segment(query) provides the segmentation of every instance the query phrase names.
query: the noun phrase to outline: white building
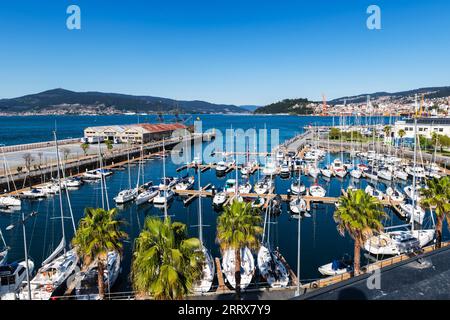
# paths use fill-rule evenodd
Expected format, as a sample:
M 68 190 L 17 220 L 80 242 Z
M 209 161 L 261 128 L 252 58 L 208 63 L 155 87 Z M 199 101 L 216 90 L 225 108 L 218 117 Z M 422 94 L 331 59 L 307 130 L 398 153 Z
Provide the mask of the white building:
M 417 134 L 422 135 L 427 138 L 431 138 L 433 133 L 434 132 L 440 135 L 445 135 L 450 136 L 450 118 L 437 118 L 430 117 L 426 118 L 417 118 Z M 405 119 L 407 120 L 397 121 L 395 125 L 393 132 L 395 138 L 400 138 L 399 131 L 403 129 L 406 133 L 403 138 L 410 139 L 414 139 L 414 119 Z

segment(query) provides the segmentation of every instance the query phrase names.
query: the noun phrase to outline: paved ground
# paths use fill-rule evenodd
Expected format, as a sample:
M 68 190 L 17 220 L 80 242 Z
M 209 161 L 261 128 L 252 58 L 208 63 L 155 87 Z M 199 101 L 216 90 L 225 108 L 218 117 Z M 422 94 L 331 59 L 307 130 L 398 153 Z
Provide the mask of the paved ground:
M 367 283 L 370 276 L 369 283 L 375 284 L 374 279 L 372 275 L 365 275 L 345 281 L 339 284 L 317 290 L 303 296 L 298 299 L 313 300 L 427 300 L 450 299 L 450 246 L 437 251 L 424 255 L 411 261 L 402 263 L 383 269 L 380 275 L 380 289 L 369 290 Z

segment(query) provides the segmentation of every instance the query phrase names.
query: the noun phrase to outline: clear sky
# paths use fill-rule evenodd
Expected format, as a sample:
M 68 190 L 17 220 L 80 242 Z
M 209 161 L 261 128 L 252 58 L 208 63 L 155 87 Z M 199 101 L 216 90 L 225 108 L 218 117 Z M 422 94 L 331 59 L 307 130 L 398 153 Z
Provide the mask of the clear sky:
M 124 1 L 92 0 L 11 0 L 0 2 L 0 97 L 9 98 L 59 87 L 79 91 L 100 91 L 160 96 L 181 99 L 198 99 L 221 103 L 248 104 L 265 104 L 286 98 L 304 97 L 320 100 L 322 92 L 331 98 L 378 91 L 395 91 L 420 87 L 450 85 L 450 0 L 371 0 L 327 0 L 294 1 L 288 0 L 130 0 Z M 382 30 L 368 30 L 366 26 L 367 7 L 374 3 L 381 7 Z M 66 25 L 66 9 L 72 3 L 81 7 L 81 30 L 67 30 Z

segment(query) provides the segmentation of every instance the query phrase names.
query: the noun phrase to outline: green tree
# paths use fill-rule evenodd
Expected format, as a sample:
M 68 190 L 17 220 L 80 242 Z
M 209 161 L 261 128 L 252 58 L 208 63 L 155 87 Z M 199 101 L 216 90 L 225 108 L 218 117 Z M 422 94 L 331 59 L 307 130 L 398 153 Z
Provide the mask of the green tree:
M 442 231 L 444 219 L 447 219 L 448 225 L 450 229 L 450 178 L 447 176 L 439 179 L 434 178 L 430 180 L 427 180 L 427 184 L 428 188 L 422 188 L 421 191 L 423 198 L 420 203 L 424 207 L 428 209 L 434 209 L 435 214 L 437 219 L 435 228 L 436 232 L 437 246 L 439 248 L 441 247 L 442 239 Z
M 262 220 L 258 210 L 253 209 L 250 203 L 241 202 L 234 200 L 231 205 L 226 206 L 223 213 L 218 217 L 217 224 L 217 239 L 222 251 L 232 249 L 235 253 L 235 269 L 236 291 L 237 297 L 240 298 L 240 287 L 241 277 L 240 273 L 241 261 L 241 256 L 240 254 L 241 248 L 247 247 L 251 249 L 257 249 L 260 243 L 258 238 L 262 233 L 263 230 L 261 226 Z
M 380 232 L 384 229 L 381 220 L 386 216 L 378 199 L 369 195 L 362 190 L 353 191 L 349 190 L 347 195 L 341 196 L 339 200 L 339 206 L 334 213 L 334 219 L 337 224 L 337 228 L 342 237 L 347 232 L 354 241 L 354 273 L 356 277 L 360 272 L 360 251 L 365 241 L 371 237 L 376 232 Z
M 334 127 L 330 129 L 329 136 L 330 139 L 333 140 L 339 139 L 341 135 L 342 134 L 340 129 L 336 128 L 334 128 Z
M 383 131 L 385 135 L 385 139 L 390 138 L 391 130 L 392 132 L 392 127 L 388 125 L 386 125 L 383 129 Z
M 152 294 L 154 298 L 159 300 L 163 299 L 170 300 L 183 298 L 192 291 L 193 284 L 201 278 L 204 260 L 204 255 L 201 249 L 201 242 L 196 238 L 187 238 L 186 225 L 178 222 L 171 222 L 170 218 L 163 220 L 153 217 L 147 217 L 144 223 L 144 227 L 139 236 L 135 241 L 131 271 L 131 278 L 134 289 L 140 294 Z
M 117 209 L 107 210 L 99 208 L 85 208 L 85 215 L 80 221 L 75 235 L 72 241 L 72 243 L 78 255 L 83 261 L 86 266 L 92 262 L 97 261 L 98 267 L 98 285 L 100 298 L 103 299 L 105 293 L 103 277 L 108 252 L 113 251 L 117 251 L 120 255 L 122 252 L 122 240 L 127 239 L 127 234 L 119 229 L 124 222 L 117 219 Z
M 85 156 L 87 155 L 87 152 L 90 146 L 88 143 L 82 143 L 81 145 L 81 149 L 82 149 Z
M 113 142 L 111 140 L 107 139 L 106 141 L 105 139 L 105 144 L 107 148 L 108 151 L 111 151 L 113 148 Z

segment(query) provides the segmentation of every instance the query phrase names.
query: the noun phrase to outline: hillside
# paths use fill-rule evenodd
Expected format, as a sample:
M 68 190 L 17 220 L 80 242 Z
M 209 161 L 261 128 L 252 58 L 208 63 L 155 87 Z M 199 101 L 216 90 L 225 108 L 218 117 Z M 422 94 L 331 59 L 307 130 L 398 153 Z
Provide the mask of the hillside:
M 287 99 L 256 109 L 253 113 L 260 114 L 295 114 L 304 115 L 312 113 L 312 109 L 310 106 L 310 102 L 306 99 Z
M 414 97 L 416 93 L 419 95 L 425 94 L 427 98 L 439 98 L 446 97 L 450 96 L 450 87 L 449 86 L 445 87 L 435 87 L 423 88 L 405 91 L 392 93 L 386 92 L 378 92 L 370 94 L 362 94 L 356 96 L 352 96 L 344 97 L 332 100 L 327 103 L 334 105 L 339 104 L 343 104 L 345 99 L 347 103 L 362 103 L 366 102 L 368 95 L 369 95 L 372 100 L 381 100 L 398 101 Z
M 203 101 L 180 101 L 172 99 L 148 96 L 138 96 L 113 93 L 91 92 L 76 92 L 63 89 L 55 89 L 35 94 L 28 95 L 16 98 L 0 100 L 0 112 L 16 114 L 25 113 L 48 113 L 65 114 L 98 113 L 105 114 L 129 112 L 142 112 L 151 113 L 177 111 L 187 113 L 242 113 L 247 111 L 235 105 L 215 104 Z

